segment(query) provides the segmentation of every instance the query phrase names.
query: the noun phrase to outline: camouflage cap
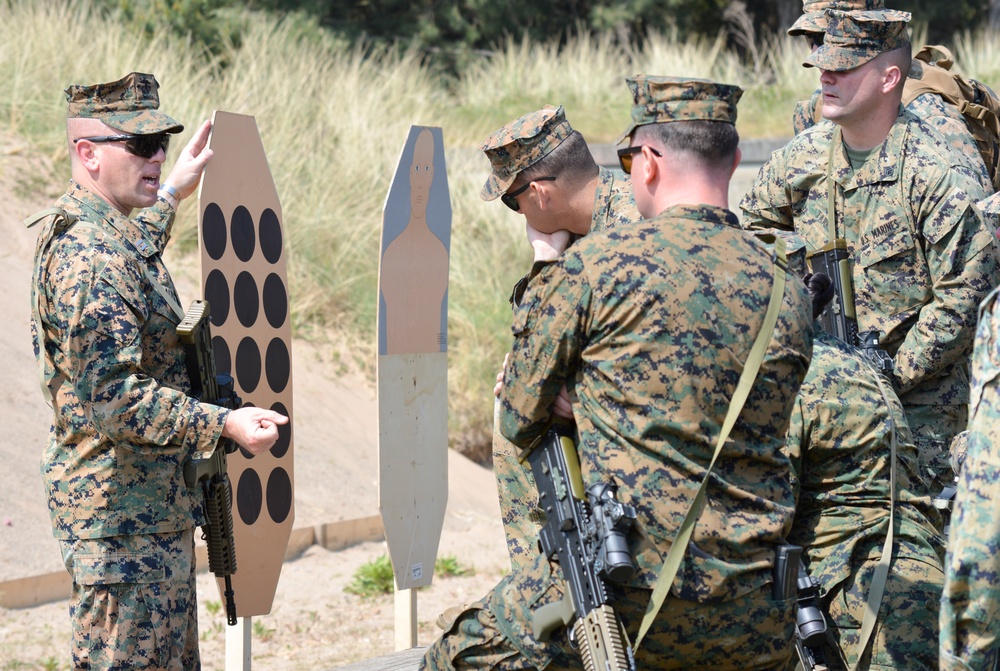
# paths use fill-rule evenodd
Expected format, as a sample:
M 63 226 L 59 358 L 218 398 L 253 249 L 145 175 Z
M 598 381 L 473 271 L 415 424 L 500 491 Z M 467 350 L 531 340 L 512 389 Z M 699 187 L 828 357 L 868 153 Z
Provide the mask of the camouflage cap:
M 738 86 L 723 84 L 704 79 L 680 77 L 637 75 L 626 80 L 633 97 L 632 120 L 629 126 L 619 137 L 615 144 L 620 143 L 632 134 L 637 127 L 648 124 L 697 120 L 720 121 L 735 124 L 737 116 L 737 104 L 744 91 Z
M 566 118 L 562 106 L 556 107 L 547 104 L 543 109 L 529 113 L 507 124 L 490 135 L 482 142 L 479 148 L 484 151 L 492 166 L 492 172 L 482 190 L 481 198 L 487 201 L 494 200 L 506 192 L 518 174 L 547 155 L 572 134 L 573 130 Z
M 65 91 L 68 104 L 67 118 L 94 118 L 121 132 L 132 134 L 179 133 L 184 129 L 182 125 L 159 110 L 158 83 L 153 75 L 134 72 L 114 82 L 91 85 L 70 85 Z
M 824 12 L 828 9 L 844 11 L 868 11 L 884 9 L 884 2 L 880 0 L 803 0 L 803 15 L 799 17 L 787 31 L 789 36 L 797 36 L 809 33 L 825 33 L 828 22 Z
M 912 15 L 908 12 L 889 10 L 846 12 L 835 10 L 826 10 L 828 23 L 823 45 L 816 49 L 802 64 L 806 67 L 817 67 L 827 71 L 838 72 L 854 69 L 870 61 L 880 54 L 904 47 L 909 44 L 907 25 Z

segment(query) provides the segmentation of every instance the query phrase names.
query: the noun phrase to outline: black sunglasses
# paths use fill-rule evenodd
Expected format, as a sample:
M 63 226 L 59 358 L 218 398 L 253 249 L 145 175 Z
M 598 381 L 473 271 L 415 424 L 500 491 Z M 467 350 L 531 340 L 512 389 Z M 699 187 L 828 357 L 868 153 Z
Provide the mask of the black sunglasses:
M 648 147 L 653 154 L 658 157 L 662 157 L 662 154 L 654 148 L 647 145 L 636 145 L 617 150 L 620 165 L 622 169 L 626 174 L 630 174 L 633 161 L 634 154 L 639 153 L 643 147 Z
M 812 50 L 814 50 L 820 47 L 824 44 L 825 33 L 819 32 L 821 33 L 806 33 L 804 36 L 809 45 Z
M 136 156 L 148 159 L 156 155 L 162 149 L 165 153 L 169 147 L 170 135 L 166 133 L 156 133 L 158 134 L 138 135 L 127 134 L 77 138 L 74 143 L 84 140 L 95 143 L 104 143 L 123 142 L 127 151 Z
M 553 181 L 557 178 L 554 176 L 544 176 L 542 177 L 535 178 L 529 181 L 521 187 L 512 192 L 505 193 L 501 197 L 502 202 L 509 208 L 514 211 L 519 211 L 519 205 L 516 199 L 516 197 L 527 190 L 530 186 L 532 182 L 541 181 Z

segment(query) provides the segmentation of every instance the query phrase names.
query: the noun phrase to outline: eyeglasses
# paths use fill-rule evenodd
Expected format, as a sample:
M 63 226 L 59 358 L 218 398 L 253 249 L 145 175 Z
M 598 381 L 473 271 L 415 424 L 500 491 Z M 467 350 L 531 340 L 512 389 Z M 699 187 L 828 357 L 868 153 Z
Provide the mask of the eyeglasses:
M 626 174 L 630 174 L 632 166 L 634 154 L 641 152 L 643 147 L 648 147 L 653 154 L 658 157 L 662 157 L 662 154 L 654 148 L 647 145 L 636 145 L 617 150 L 620 165 L 622 169 Z
M 542 181 L 553 181 L 557 178 L 554 176 L 544 176 L 535 178 L 529 181 L 521 187 L 512 192 L 505 193 L 501 197 L 502 202 L 509 208 L 514 211 L 519 211 L 519 205 L 516 199 L 516 197 L 526 191 L 533 182 Z
M 166 153 L 170 140 L 170 135 L 164 133 L 142 135 L 127 134 L 78 138 L 73 143 L 83 140 L 95 143 L 106 143 L 123 142 L 127 151 L 136 156 L 148 159 L 156 155 L 161 149 Z
M 804 36 L 809 45 L 811 50 L 814 50 L 824 45 L 825 33 L 821 32 L 816 33 L 806 33 Z

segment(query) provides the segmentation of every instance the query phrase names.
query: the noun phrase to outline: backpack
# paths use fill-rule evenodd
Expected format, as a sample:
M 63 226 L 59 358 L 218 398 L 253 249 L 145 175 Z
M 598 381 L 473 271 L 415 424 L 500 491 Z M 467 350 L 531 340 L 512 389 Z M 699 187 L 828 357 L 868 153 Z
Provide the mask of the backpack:
M 1000 99 L 987 85 L 950 70 L 954 62 L 953 54 L 945 47 L 937 45 L 926 45 L 914 56 L 914 69 L 906 81 L 902 103 L 904 107 L 924 93 L 933 93 L 938 95 L 961 114 L 978 147 L 981 156 L 986 166 L 994 191 L 1000 191 Z

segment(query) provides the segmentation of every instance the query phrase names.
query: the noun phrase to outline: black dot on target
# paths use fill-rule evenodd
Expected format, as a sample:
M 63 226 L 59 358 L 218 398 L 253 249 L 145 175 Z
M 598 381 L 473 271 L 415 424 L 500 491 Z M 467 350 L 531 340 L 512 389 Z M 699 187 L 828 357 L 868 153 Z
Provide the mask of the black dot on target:
M 271 519 L 277 524 L 281 524 L 287 517 L 290 511 L 292 502 L 292 487 L 290 478 L 285 468 L 275 467 L 268 477 L 266 496 L 267 500 L 267 506 Z
M 223 337 L 217 335 L 212 338 L 213 349 L 216 366 L 216 372 L 223 374 L 232 374 L 232 362 L 230 349 L 228 344 Z
M 285 320 L 288 309 L 287 296 L 284 284 L 279 275 L 272 273 L 265 278 L 263 289 L 263 303 L 266 319 L 272 328 L 280 328 Z
M 275 402 L 270 409 L 289 418 L 289 422 L 277 426 L 278 430 L 278 437 L 275 443 L 270 450 L 272 456 L 281 459 L 287 452 L 291 442 L 291 427 L 292 421 L 286 406 L 280 402 Z
M 238 319 L 243 326 L 248 328 L 253 326 L 257 320 L 260 306 L 260 300 L 256 281 L 251 273 L 244 271 L 238 274 L 234 287 L 233 296 L 234 307 Z
M 265 374 L 270 388 L 276 393 L 281 393 L 287 385 L 290 374 L 290 366 L 289 353 L 287 347 L 281 338 L 273 338 L 268 345 L 265 355 Z
M 260 222 L 260 240 L 261 250 L 266 260 L 272 264 L 277 263 L 281 256 L 282 248 L 282 234 L 280 222 L 275 212 L 269 208 L 263 211 Z
M 222 326 L 228 318 L 230 307 L 230 294 L 228 281 L 223 273 L 218 269 L 213 269 L 205 280 L 205 299 L 209 304 L 211 321 L 214 326 Z
M 208 203 L 204 211 L 202 221 L 202 236 L 204 248 L 209 256 L 214 260 L 219 260 L 224 254 L 227 243 L 227 228 L 224 214 L 218 203 Z
M 251 337 L 245 337 L 241 341 L 237 349 L 235 364 L 236 375 L 240 388 L 247 394 L 252 393 L 259 384 L 261 372 L 261 358 L 258 346 Z
M 250 468 L 244 470 L 239 479 L 236 494 L 237 509 L 241 520 L 247 525 L 253 525 L 260 516 L 263 500 L 263 491 L 260 477 L 254 469 Z
M 250 260 L 254 253 L 256 245 L 256 237 L 255 228 L 252 217 L 246 207 L 241 205 L 233 211 L 231 226 L 231 236 L 234 251 L 239 260 L 246 262 Z

